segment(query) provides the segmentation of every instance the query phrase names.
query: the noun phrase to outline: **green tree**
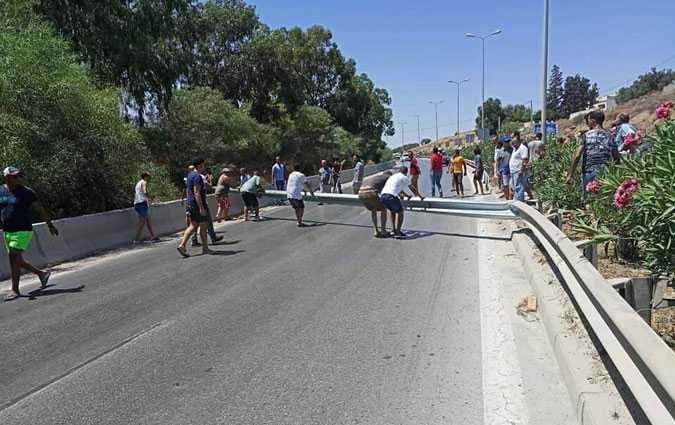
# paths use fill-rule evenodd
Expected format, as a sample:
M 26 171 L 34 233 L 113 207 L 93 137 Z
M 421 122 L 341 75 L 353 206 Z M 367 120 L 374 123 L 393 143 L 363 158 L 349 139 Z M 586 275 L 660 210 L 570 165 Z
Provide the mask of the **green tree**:
M 628 101 L 639 97 L 654 91 L 659 91 L 675 81 L 675 70 L 670 69 L 666 69 L 659 71 L 655 68 L 651 68 L 650 72 L 641 75 L 628 87 L 622 88 L 618 91 L 617 100 L 620 103 L 624 103 Z
M 565 79 L 562 111 L 565 115 L 569 115 L 575 112 L 587 109 L 595 102 L 599 92 L 597 84 L 593 83 L 592 87 L 589 79 L 578 74 L 574 76 L 569 76 Z
M 500 120 L 504 121 L 505 115 L 502 106 L 501 100 L 494 98 L 488 98 L 485 102 L 485 112 L 484 116 L 485 120 L 485 127 L 492 135 L 497 134 Z M 476 127 L 478 130 L 481 126 L 481 114 L 482 108 L 480 105 L 477 110 L 478 115 L 476 119 Z
M 141 145 L 139 133 L 119 116 L 119 93 L 109 88 L 100 89 L 93 84 L 88 72 L 69 51 L 66 43 L 56 36 L 48 26 L 34 21 L 23 21 L 15 16 L 12 20 L 0 21 L 0 141 L 0 164 L 15 164 L 26 172 L 29 183 L 40 195 L 54 214 L 59 217 L 91 213 L 125 207 L 131 204 L 133 184 L 146 164 L 146 154 Z
M 123 100 L 127 117 L 136 119 L 142 127 L 145 123 L 149 114 L 155 116 L 165 110 L 171 100 L 172 93 L 180 76 L 184 75 L 191 60 L 195 19 L 197 12 L 196 2 L 189 0 L 163 0 L 105 1 L 95 2 L 83 0 L 34 0 L 36 11 L 49 20 L 63 37 L 70 41 L 76 53 L 87 63 L 101 82 L 124 88 Z
M 212 165 L 238 164 L 243 165 L 271 162 L 279 150 L 279 144 L 275 142 L 271 128 L 260 124 L 245 111 L 237 108 L 223 98 L 219 92 L 209 88 L 197 88 L 178 91 L 172 100 L 169 110 L 158 127 L 146 129 L 146 139 L 150 150 L 157 161 L 168 165 L 174 181 L 180 183 L 184 174 L 186 165 L 197 157 L 207 158 Z
M 557 64 L 552 66 L 547 92 L 547 114 L 549 118 L 555 120 L 561 118 L 563 115 L 563 102 L 564 98 L 563 79 L 563 75 Z

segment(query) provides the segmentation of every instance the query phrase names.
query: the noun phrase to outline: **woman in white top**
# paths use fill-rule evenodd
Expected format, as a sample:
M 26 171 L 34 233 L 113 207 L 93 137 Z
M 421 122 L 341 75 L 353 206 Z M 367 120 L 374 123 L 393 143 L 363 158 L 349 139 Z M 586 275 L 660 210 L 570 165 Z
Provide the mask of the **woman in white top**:
M 152 241 L 156 242 L 160 240 L 155 234 L 153 230 L 149 214 L 149 208 L 150 196 L 147 189 L 147 184 L 150 178 L 150 173 L 144 172 L 141 177 L 141 180 L 135 185 L 134 208 L 138 215 L 139 219 L 137 230 L 133 243 L 137 243 L 141 242 L 141 238 L 144 227 L 147 226 Z

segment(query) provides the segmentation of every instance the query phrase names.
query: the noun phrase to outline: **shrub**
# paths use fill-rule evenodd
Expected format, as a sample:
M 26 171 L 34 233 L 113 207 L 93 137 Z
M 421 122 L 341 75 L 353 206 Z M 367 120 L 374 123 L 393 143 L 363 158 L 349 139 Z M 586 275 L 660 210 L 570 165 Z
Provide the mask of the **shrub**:
M 99 89 L 92 82 L 87 70 L 74 59 L 66 45 L 46 26 L 39 23 L 27 23 L 22 27 L 0 24 L 0 165 L 14 164 L 25 171 L 29 185 L 36 190 L 55 216 L 62 217 L 103 211 L 129 206 L 133 198 L 133 184 L 140 172 L 145 156 L 137 131 L 120 117 L 118 92 L 108 89 Z
M 552 137 L 546 142 L 546 152 L 541 158 L 532 165 L 534 189 L 538 198 L 543 205 L 551 209 L 577 209 L 581 204 L 581 189 L 580 185 L 570 186 L 565 184 L 566 175 L 577 148 L 577 144 L 573 143 L 562 144 L 556 143 Z
M 580 228 L 591 236 L 600 237 L 628 238 L 643 246 L 645 253 L 645 265 L 654 275 L 665 275 L 675 284 L 675 183 L 675 121 L 670 114 L 671 107 L 661 107 L 661 117 L 665 109 L 666 119 L 657 126 L 655 133 L 647 138 L 646 142 L 650 145 L 651 149 L 637 152 L 626 159 L 619 165 L 611 166 L 605 175 L 599 178 L 601 188 L 598 193 L 589 196 L 589 206 L 580 219 Z M 619 187 L 634 186 L 635 192 L 620 199 Z

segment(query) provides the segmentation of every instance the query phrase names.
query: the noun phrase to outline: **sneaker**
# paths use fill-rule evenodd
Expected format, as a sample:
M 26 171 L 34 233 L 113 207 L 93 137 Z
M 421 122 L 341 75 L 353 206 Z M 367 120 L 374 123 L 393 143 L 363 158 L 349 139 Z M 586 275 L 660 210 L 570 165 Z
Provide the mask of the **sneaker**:
M 440 191 L 440 196 L 438 197 L 443 198 L 443 193 L 444 192 Z
M 156 243 L 161 242 L 161 239 L 158 237 L 156 237 L 151 240 L 152 243 Z
M 212 238 L 212 243 L 214 243 L 214 244 L 223 240 L 224 238 L 225 237 L 221 235 L 217 235 L 214 241 Z
M 42 276 L 39 276 L 39 279 L 41 284 L 41 288 L 45 288 L 47 285 L 51 275 L 51 272 L 47 271 L 49 272 L 45 272 Z
M 192 241 L 191 243 L 193 247 L 200 247 L 201 245 L 202 244 L 198 241 Z

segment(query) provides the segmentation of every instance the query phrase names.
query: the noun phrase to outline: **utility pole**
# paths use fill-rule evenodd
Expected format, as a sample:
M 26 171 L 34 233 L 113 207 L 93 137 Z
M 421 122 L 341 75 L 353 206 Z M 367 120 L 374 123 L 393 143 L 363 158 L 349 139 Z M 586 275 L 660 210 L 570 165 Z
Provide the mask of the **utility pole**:
M 542 88 L 541 97 L 542 101 L 541 116 L 542 140 L 546 143 L 546 120 L 547 98 L 547 82 L 548 60 L 548 32 L 549 10 L 549 0 L 544 0 L 544 18 L 543 41 L 543 58 L 542 81 Z
M 421 146 L 421 136 L 420 119 L 420 115 L 414 115 L 417 119 L 418 138 L 418 142 Z
M 405 143 L 404 141 L 405 137 L 404 134 L 405 136 L 404 130 L 405 132 L 405 126 L 406 122 L 401 121 L 400 123 L 401 127 L 402 140 L 401 153 L 403 153 Z
M 529 101 L 530 105 L 530 118 L 531 128 L 534 133 L 534 129 L 533 112 L 533 100 L 531 100 Z
M 501 132 L 501 115 L 498 115 L 498 134 L 502 133 Z
M 435 122 L 436 134 L 436 138 L 435 142 L 439 141 L 438 126 L 438 105 L 439 105 L 445 102 L 442 100 L 436 102 L 432 101 L 429 101 L 429 103 L 434 105 L 435 113 Z
M 465 79 L 460 81 L 456 81 L 450 80 L 448 82 L 457 86 L 457 127 L 456 134 L 458 135 L 460 132 L 460 88 L 461 84 L 469 81 L 468 77 Z
M 487 35 L 482 36 L 471 33 L 466 33 L 465 36 L 469 38 L 479 38 L 482 42 L 482 95 L 481 118 L 481 136 L 484 136 L 485 129 L 484 120 L 485 89 L 485 42 L 487 38 L 500 34 L 502 31 L 501 29 L 497 29 L 497 30 Z

